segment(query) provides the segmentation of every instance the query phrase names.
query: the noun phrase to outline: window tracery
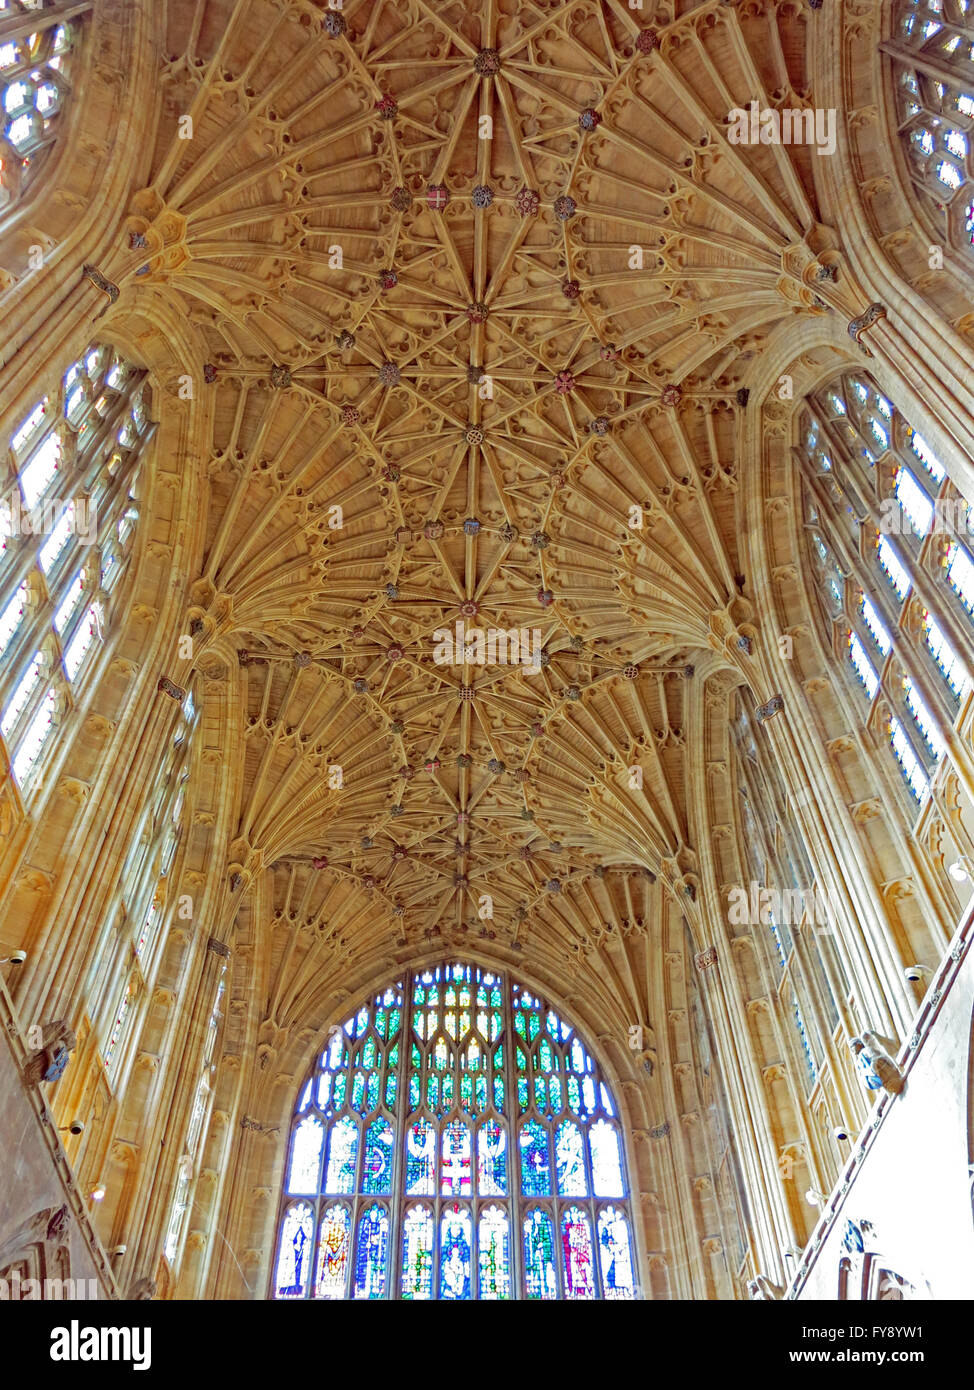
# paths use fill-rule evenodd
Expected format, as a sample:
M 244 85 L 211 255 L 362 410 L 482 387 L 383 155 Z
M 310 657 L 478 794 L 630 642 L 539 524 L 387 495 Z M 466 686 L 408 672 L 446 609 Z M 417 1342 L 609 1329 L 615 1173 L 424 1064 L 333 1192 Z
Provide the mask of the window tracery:
M 405 975 L 336 1028 L 297 1100 L 288 1152 L 273 1281 L 274 1298 L 537 1299 L 635 1298 L 636 1272 L 621 1133 L 613 1100 L 597 1066 L 571 1026 L 521 984 L 474 966 L 452 963 Z
M 810 399 L 800 427 L 812 569 L 820 576 L 824 615 L 868 705 L 868 720 L 884 736 L 914 803 L 923 804 L 930 792 L 931 778 L 946 754 L 946 735 L 971 684 L 970 666 L 961 654 L 969 649 L 974 608 L 974 563 L 970 550 L 972 526 L 968 504 L 955 488 L 934 449 L 864 374 L 848 374 Z
M 0 0 L 0 217 L 28 190 L 57 138 L 71 90 L 71 73 L 83 18 L 78 5 L 45 4 L 43 0 Z
M 108 977 L 116 979 L 116 993 L 108 1014 L 109 1026 L 101 1056 L 110 1080 L 115 1081 L 119 1074 L 124 1040 L 130 1033 L 134 1004 L 144 997 L 155 974 L 166 927 L 180 907 L 172 890 L 176 853 L 182 834 L 193 737 L 198 715 L 190 695 L 186 696 L 151 795 L 142 809 L 121 874 L 113 917 L 120 958 L 102 963 Z
M 971 142 L 974 137 L 974 31 L 969 0 L 900 0 L 895 13 L 892 40 L 883 46 L 893 59 L 893 77 L 898 128 L 913 183 L 932 207 L 949 243 L 974 255 L 974 171 Z
M 198 1171 L 205 1132 L 212 1105 L 212 1077 L 215 1067 L 217 1041 L 220 1035 L 222 1019 L 221 1007 L 226 987 L 226 964 L 221 967 L 216 994 L 208 1023 L 200 1074 L 195 1093 L 183 1150 L 177 1170 L 177 1182 L 164 1243 L 164 1255 L 171 1267 L 175 1265 L 181 1252 L 186 1226 L 186 1219 L 191 1206 L 192 1183 Z
M 122 360 L 109 346 L 95 345 L 67 370 L 58 392 L 41 399 L 9 439 L 8 472 L 0 496 L 0 648 L 5 670 L 0 682 L 0 730 L 20 793 L 27 796 L 56 740 L 51 736 L 76 702 L 111 628 L 119 582 L 132 554 L 138 507 L 135 494 L 140 467 L 154 428 L 148 417 L 145 374 Z

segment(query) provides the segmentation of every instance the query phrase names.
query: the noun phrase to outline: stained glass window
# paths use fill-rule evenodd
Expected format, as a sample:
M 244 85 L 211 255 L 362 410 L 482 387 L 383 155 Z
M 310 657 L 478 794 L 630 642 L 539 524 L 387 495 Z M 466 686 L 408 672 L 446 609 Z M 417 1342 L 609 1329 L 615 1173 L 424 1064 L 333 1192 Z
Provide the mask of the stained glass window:
M 469 1300 L 635 1298 L 636 1282 L 621 1130 L 614 1100 L 594 1058 L 572 1026 L 524 986 L 475 965 L 450 963 L 406 975 L 330 1031 L 330 1039 L 298 1092 L 287 1158 L 273 1289 L 275 1297 Z M 297 1246 L 309 1251 L 299 1269 Z

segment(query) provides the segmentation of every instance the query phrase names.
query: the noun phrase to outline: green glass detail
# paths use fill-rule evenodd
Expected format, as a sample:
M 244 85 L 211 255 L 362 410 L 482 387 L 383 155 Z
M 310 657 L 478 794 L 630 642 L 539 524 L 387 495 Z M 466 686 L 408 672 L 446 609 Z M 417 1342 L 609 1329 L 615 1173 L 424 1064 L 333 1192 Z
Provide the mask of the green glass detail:
M 344 1104 L 346 1089 L 346 1083 L 347 1079 L 344 1073 L 335 1077 L 333 1089 L 333 1105 L 337 1108 Z
M 399 1054 L 399 1046 L 397 1042 L 390 1050 L 388 1056 L 388 1064 L 389 1068 L 395 1068 L 398 1066 Z
M 410 1111 L 414 1111 L 419 1108 L 421 1095 L 420 1080 L 417 1074 L 411 1073 L 409 1079 L 409 1105 Z
M 415 1010 L 413 1016 L 413 1026 L 414 1030 L 419 1037 L 423 1039 L 424 1033 L 424 1015 L 422 1010 Z
M 402 1016 L 402 1010 L 397 1007 L 391 1010 L 389 1016 L 389 1038 L 392 1039 L 398 1034 L 400 1028 Z
M 363 1051 L 363 1063 L 366 1068 L 371 1068 L 376 1065 L 377 1057 L 377 1046 L 374 1038 L 369 1037 L 366 1042 Z
M 491 991 L 491 997 L 490 1002 L 492 1007 L 501 1007 L 502 1001 L 501 991 L 499 986 L 494 986 Z
M 554 1112 L 560 1111 L 562 1107 L 562 1093 L 561 1080 L 556 1076 L 552 1076 L 548 1082 L 551 1106 Z
M 357 1071 L 354 1076 L 353 1080 L 351 1098 L 351 1107 L 357 1110 L 361 1109 L 365 1091 L 365 1079 L 362 1071 Z
M 460 1087 L 460 1102 L 463 1109 L 468 1110 L 471 1108 L 473 1099 L 473 1078 L 468 1071 L 461 1076 Z
M 395 1100 L 397 1091 L 397 1075 L 393 1072 L 389 1072 L 386 1079 L 385 1096 L 385 1105 L 387 1109 L 392 1110 L 395 1104 Z
M 386 1039 L 387 1012 L 383 1007 L 377 1007 L 375 1013 L 375 1024 L 376 1030 L 380 1037 Z
M 493 1012 L 491 1016 L 491 1022 L 489 1039 L 492 1043 L 496 1038 L 500 1036 L 502 1029 L 502 1016 L 500 1012 Z
M 578 1114 L 580 1110 L 580 1090 L 579 1083 L 576 1077 L 572 1075 L 567 1078 L 566 1083 L 568 1098 L 568 1104 L 573 1113 Z
M 443 1104 L 445 1108 L 452 1107 L 454 1100 L 454 1084 L 455 1080 L 453 1072 L 448 1072 L 443 1079 L 442 1088 Z
M 517 1077 L 517 1085 L 518 1101 L 519 1107 L 522 1111 L 526 1109 L 528 1105 L 528 1086 L 527 1079 L 523 1076 Z
M 493 1080 L 494 1107 L 499 1113 L 503 1113 L 504 1107 L 504 1082 L 502 1076 L 496 1074 Z
M 487 1083 L 486 1076 L 482 1073 L 478 1073 L 475 1079 L 475 1093 L 476 1109 L 479 1114 L 487 1108 Z
M 436 1077 L 431 1075 L 427 1077 L 427 1105 L 434 1111 L 437 1105 L 438 1093 L 438 1083 Z
M 546 1089 L 544 1079 L 540 1077 L 534 1077 L 534 1084 L 535 1104 L 540 1113 L 546 1109 Z
M 515 1030 L 519 1036 L 526 1037 L 526 1026 L 523 1012 L 519 1010 L 514 1012 L 514 1020 Z
M 444 1028 L 451 1038 L 457 1039 L 456 1022 L 456 1015 L 454 1011 L 450 1010 L 444 1014 Z
M 367 1084 L 366 1097 L 366 1106 L 367 1112 L 375 1109 L 378 1103 L 380 1078 L 378 1071 L 372 1071 L 369 1075 Z
M 529 1037 L 532 1042 L 538 1034 L 540 1030 L 540 1021 L 536 1012 L 532 1011 L 528 1017 L 528 1023 Z
M 553 1070 L 553 1053 L 550 1045 L 547 1040 L 544 1040 L 539 1047 L 537 1055 L 540 1068 L 543 1072 L 547 1073 Z
M 516 1065 L 518 1070 L 523 1072 L 527 1070 L 527 1062 L 526 1055 L 519 1046 L 516 1049 Z

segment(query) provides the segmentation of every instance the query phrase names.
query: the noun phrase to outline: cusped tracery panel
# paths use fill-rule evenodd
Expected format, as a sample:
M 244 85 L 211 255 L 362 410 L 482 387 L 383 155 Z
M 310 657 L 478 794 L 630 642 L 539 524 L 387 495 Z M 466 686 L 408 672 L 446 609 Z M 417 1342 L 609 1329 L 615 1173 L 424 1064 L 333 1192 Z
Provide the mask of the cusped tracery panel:
M 948 241 L 974 256 L 974 155 L 970 146 L 974 127 L 974 28 L 966 0 L 900 0 L 895 12 L 893 38 L 885 47 L 892 57 L 897 118 L 911 177 L 942 225 Z
M 58 136 L 63 111 L 71 93 L 71 68 L 89 6 L 62 0 L 51 0 L 43 5 L 15 0 L 0 0 L 0 222 L 35 180 Z
M 575 1031 L 546 1002 L 515 981 L 471 965 L 452 962 L 402 976 L 332 1032 L 301 1092 L 292 1122 L 273 1280 L 274 1298 L 389 1298 L 454 1300 L 527 1298 L 632 1299 L 638 1295 L 622 1135 L 614 1101 L 596 1063 Z

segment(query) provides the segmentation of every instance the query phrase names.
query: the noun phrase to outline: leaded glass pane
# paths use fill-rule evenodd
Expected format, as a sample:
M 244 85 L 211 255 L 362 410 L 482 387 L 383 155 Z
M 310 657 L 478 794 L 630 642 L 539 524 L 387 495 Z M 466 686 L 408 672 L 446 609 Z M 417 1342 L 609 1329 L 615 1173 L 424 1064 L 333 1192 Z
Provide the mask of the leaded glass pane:
M 382 1207 L 375 1204 L 365 1211 L 360 1220 L 357 1239 L 354 1298 L 359 1299 L 379 1299 L 384 1297 L 389 1233 L 388 1215 Z
M 492 1205 L 481 1214 L 479 1228 L 479 1295 L 481 1299 L 508 1299 L 511 1295 L 511 1281 L 509 1223 L 506 1209 Z
M 562 1215 L 561 1228 L 564 1285 L 566 1298 L 581 1299 L 593 1299 L 596 1293 L 590 1221 L 580 1207 L 572 1206 Z
M 433 1263 L 433 1216 L 427 1207 L 413 1207 L 407 1210 L 403 1224 L 402 1282 L 402 1296 L 408 1299 L 427 1300 L 432 1297 Z
M 468 1209 L 453 1204 L 446 1209 L 441 1219 L 440 1286 L 439 1295 L 441 1299 L 461 1301 L 471 1298 L 471 1262 L 472 1256 L 471 1217 Z
M 525 1273 L 527 1297 L 531 1299 L 553 1299 L 558 1297 L 554 1264 L 551 1219 L 547 1214 L 539 1210 L 534 1210 L 526 1217 L 523 1228 Z
M 343 1299 L 346 1295 L 346 1277 L 350 1245 L 350 1216 L 348 1208 L 336 1205 L 327 1208 L 322 1218 L 319 1233 L 314 1296 L 321 1299 Z

